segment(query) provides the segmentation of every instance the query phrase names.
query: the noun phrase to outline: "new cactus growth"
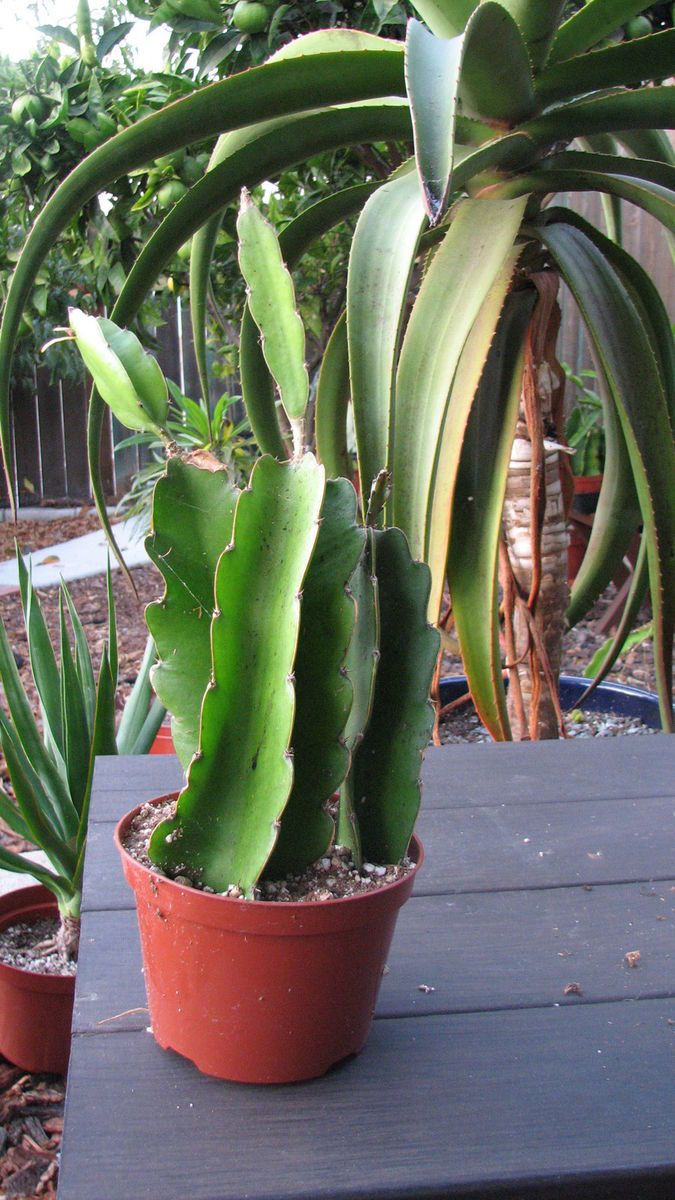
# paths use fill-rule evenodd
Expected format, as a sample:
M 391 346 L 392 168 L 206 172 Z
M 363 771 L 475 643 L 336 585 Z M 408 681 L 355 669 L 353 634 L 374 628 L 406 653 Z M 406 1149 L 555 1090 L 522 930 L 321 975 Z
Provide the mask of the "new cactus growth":
M 438 633 L 426 621 L 430 579 L 428 567 L 412 560 L 405 536 L 397 529 L 375 529 L 358 519 L 356 492 L 347 479 L 327 480 L 325 470 L 304 447 L 303 419 L 307 401 L 304 332 L 274 232 L 245 194 L 239 219 L 240 261 L 266 359 L 294 434 L 294 459 L 284 462 L 262 455 L 243 491 L 233 488 L 219 464 L 206 454 L 180 455 L 170 446 L 166 472 L 156 487 L 148 551 L 165 579 L 164 597 L 146 610 L 159 659 L 154 675 L 156 693 L 172 714 L 175 745 L 187 775 L 173 817 L 157 826 L 148 845 L 150 859 L 168 875 L 186 877 L 199 886 L 251 896 L 258 880 L 300 871 L 322 856 L 335 840 L 349 846 L 356 861 L 397 862 L 405 856 L 420 802 L 420 766 L 434 720 L 428 692 L 438 649 Z M 100 369 L 90 346 L 93 326 L 75 315 L 71 322 L 78 344 L 98 386 Z M 385 479 L 377 480 L 370 519 L 375 522 L 384 501 Z M 123 342 L 107 321 L 103 332 L 111 353 Z M 328 804 L 339 790 L 340 810 L 336 821 Z M 136 362 L 137 378 L 151 375 Z

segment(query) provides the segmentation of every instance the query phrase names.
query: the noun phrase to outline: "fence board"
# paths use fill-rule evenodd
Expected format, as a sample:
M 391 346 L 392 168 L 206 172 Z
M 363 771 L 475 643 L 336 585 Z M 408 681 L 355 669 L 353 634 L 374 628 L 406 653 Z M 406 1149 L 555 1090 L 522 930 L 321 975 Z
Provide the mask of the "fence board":
M 51 382 L 50 372 L 43 367 L 38 369 L 36 377 L 40 440 L 42 451 L 42 494 L 52 499 L 65 498 L 68 494 L 65 464 L 65 447 L 61 387 L 59 381 Z

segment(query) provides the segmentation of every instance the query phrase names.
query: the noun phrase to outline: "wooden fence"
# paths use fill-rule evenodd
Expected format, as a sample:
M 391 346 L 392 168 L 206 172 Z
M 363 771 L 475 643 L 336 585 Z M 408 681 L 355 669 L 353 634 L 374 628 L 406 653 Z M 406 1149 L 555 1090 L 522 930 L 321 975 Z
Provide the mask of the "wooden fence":
M 44 501 L 87 502 L 91 496 L 87 467 L 86 444 L 87 391 L 84 383 L 50 383 L 48 372 L 39 367 L 31 382 L 14 391 L 12 417 L 17 487 L 22 504 L 35 504 Z M 673 265 L 662 229 L 652 217 L 631 205 L 624 205 L 624 241 L 627 249 L 643 264 L 668 304 L 673 302 Z M 180 300 L 156 336 L 161 350 L 158 356 L 165 373 L 188 395 L 198 396 L 199 386 L 188 314 Z M 128 448 L 115 454 L 112 447 L 126 435 L 116 421 L 108 419 L 104 434 L 103 469 L 106 491 L 112 500 L 121 497 L 143 458 L 136 448 Z M 563 318 L 558 357 L 576 370 L 592 365 L 583 326 L 569 294 L 563 289 L 561 299 Z M 601 201 L 594 193 L 573 196 L 573 208 L 595 223 L 601 222 Z

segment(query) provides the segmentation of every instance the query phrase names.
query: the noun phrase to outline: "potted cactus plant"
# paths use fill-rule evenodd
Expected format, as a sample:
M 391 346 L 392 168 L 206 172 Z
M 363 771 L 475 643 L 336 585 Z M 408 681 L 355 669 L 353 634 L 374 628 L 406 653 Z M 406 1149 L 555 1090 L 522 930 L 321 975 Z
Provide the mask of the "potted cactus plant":
M 148 676 L 154 656 L 151 642 L 116 735 L 117 638 L 113 596 L 108 575 L 108 635 L 96 679 L 82 624 L 65 584 L 61 586 L 59 659 L 56 653 L 27 567 L 19 556 L 19 580 L 32 672 L 41 710 L 39 725 L 18 671 L 4 625 L 0 620 L 0 679 L 8 712 L 0 708 L 0 740 L 13 795 L 0 788 L 0 817 L 18 837 L 42 850 L 48 865 L 0 844 L 0 868 L 38 881 L 0 897 L 0 933 L 11 930 L 11 954 L 0 951 L 0 1053 L 26 1070 L 64 1073 L 68 1065 L 88 810 L 96 755 L 147 751 L 165 711 L 157 700 L 148 712 L 151 691 Z M 17 927 L 36 923 L 55 926 L 42 942 L 35 943 L 35 936 L 17 937 Z M 74 646 L 68 631 L 69 618 Z
M 357 518 L 357 495 L 348 479 L 330 479 L 306 446 L 305 416 L 310 388 L 304 361 L 305 334 L 275 233 L 244 192 L 239 219 L 240 262 L 265 355 L 293 434 L 293 456 L 285 462 L 264 454 L 241 491 L 208 451 L 180 452 L 166 435 L 167 467 L 155 490 L 149 552 L 164 578 L 164 596 L 147 609 L 147 621 L 159 653 L 152 683 L 172 716 L 173 739 L 187 777 L 182 791 L 126 815 L 116 831 L 126 877 L 135 892 L 153 1032 L 160 1045 L 178 1050 L 208 1074 L 248 1082 L 286 1082 L 316 1076 L 364 1045 L 398 908 L 409 895 L 423 853 L 412 832 L 420 800 L 420 767 L 433 722 L 429 691 L 439 637 L 426 618 L 430 581 L 427 565 L 414 562 L 400 529 L 375 527 L 386 498 L 386 473 L 378 477 L 364 522 Z M 167 396 L 159 369 L 129 331 L 73 310 L 71 328 L 100 393 L 121 420 L 162 430 Z

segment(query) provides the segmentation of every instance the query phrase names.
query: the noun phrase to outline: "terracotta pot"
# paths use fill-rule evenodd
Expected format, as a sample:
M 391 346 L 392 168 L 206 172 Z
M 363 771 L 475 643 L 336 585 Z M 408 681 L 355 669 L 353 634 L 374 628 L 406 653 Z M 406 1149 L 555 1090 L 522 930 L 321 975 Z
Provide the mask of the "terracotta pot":
M 172 736 L 170 719 L 162 723 L 157 733 L 150 749 L 149 753 L 153 755 L 171 755 L 175 754 L 175 749 Z
M 120 821 L 115 836 L 127 881 L 135 894 L 153 1035 L 162 1048 L 171 1048 L 194 1062 L 202 1072 L 229 1080 L 253 1083 L 287 1083 L 319 1076 L 343 1058 L 359 1052 L 365 1045 L 399 908 L 411 894 L 415 875 L 424 858 L 421 844 L 414 838 L 410 853 L 417 866 L 405 878 L 376 891 L 349 898 L 305 904 L 239 900 L 186 888 L 139 864 L 121 846 L 137 808 Z
M 75 981 L 74 976 L 58 976 L 34 973 L 0 963 L 0 1052 L 11 1062 L 27 1071 L 65 1074 L 68 1066 Z M 0 898 L 0 930 L 19 921 L 31 920 L 58 913 L 56 902 L 49 891 L 40 885 L 15 890 Z
M 593 516 L 596 511 L 603 475 L 593 476 L 573 476 L 574 496 L 570 513 L 569 532 L 570 538 L 568 548 L 568 581 L 570 585 L 574 582 L 581 566 L 587 548 L 593 520 Z

